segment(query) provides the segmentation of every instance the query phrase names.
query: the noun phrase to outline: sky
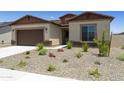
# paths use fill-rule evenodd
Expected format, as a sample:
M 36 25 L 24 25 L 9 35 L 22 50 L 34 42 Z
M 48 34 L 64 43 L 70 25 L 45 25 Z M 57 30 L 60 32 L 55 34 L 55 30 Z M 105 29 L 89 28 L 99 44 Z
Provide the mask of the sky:
M 85 11 L 0 11 L 0 22 L 3 22 L 14 21 L 20 18 L 21 17 L 25 16 L 26 15 L 30 15 L 38 17 L 49 20 L 52 20 L 59 19 L 59 17 L 64 15 L 65 14 L 70 13 L 77 14 L 77 15 Z M 111 23 L 111 32 L 116 33 L 124 32 L 124 11 L 94 11 L 94 12 L 103 14 L 108 15 L 115 17 L 115 18 Z

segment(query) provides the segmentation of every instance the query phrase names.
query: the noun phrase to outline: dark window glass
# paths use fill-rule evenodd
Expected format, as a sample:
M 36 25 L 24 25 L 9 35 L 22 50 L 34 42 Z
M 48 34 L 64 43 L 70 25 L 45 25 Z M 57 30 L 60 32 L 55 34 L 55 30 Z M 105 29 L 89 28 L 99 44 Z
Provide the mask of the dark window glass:
M 82 28 L 82 41 L 93 41 L 93 40 L 95 37 L 96 29 L 96 25 L 90 24 L 92 25 L 83 25 Z

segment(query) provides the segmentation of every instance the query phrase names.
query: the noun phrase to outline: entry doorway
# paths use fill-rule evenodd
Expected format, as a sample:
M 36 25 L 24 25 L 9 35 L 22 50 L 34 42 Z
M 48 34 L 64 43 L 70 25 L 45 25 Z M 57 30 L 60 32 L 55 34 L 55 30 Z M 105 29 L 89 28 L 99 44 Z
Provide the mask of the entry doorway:
M 68 29 L 63 29 L 62 32 L 62 43 L 64 46 L 69 39 L 69 33 Z

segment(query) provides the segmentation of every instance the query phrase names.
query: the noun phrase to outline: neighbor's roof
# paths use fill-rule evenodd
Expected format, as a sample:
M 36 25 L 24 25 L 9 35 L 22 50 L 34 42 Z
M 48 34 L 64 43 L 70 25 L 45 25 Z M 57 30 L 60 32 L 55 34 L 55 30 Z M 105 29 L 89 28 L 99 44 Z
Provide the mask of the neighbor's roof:
M 86 20 L 90 20 L 103 19 L 108 19 L 112 21 L 114 18 L 114 17 L 102 14 L 91 12 L 85 12 L 81 14 L 70 19 L 68 20 L 71 21 L 75 21 Z
M 59 20 L 50 20 L 50 21 L 55 23 L 60 24 L 62 22 Z
M 49 20 L 52 22 L 60 25 L 61 23 L 61 21 L 59 20 Z
M 44 19 L 33 16 L 29 15 L 25 15 L 27 16 L 24 16 L 21 18 L 15 21 L 10 24 L 11 25 L 24 24 L 37 23 L 51 23 L 57 25 L 59 25 L 60 27 L 60 25 L 54 22 L 49 21 Z M 30 19 L 31 19 L 31 20 L 30 21 Z
M 59 19 L 66 17 L 73 17 L 78 15 L 75 14 L 66 14 L 64 15 L 58 18 L 61 18 Z

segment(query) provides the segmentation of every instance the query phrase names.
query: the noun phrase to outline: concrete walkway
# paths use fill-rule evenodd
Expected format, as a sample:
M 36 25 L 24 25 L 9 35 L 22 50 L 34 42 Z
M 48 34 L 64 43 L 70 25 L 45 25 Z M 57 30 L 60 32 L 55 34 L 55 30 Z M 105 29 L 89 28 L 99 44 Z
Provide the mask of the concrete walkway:
M 61 46 L 51 47 L 46 47 L 46 49 L 58 49 L 66 47 L 66 45 L 59 45 Z
M 14 55 L 26 52 L 27 51 L 34 50 L 37 48 L 34 46 L 12 46 L 8 47 L 0 48 L 0 58 L 2 58 Z M 47 49 L 57 49 L 65 47 L 67 45 L 59 45 L 61 46 L 51 47 L 44 47 Z
M 24 46 L 12 46 L 8 47 L 0 48 L 0 58 L 2 58 L 14 55 L 28 51 L 35 49 L 36 49 L 36 47 Z

